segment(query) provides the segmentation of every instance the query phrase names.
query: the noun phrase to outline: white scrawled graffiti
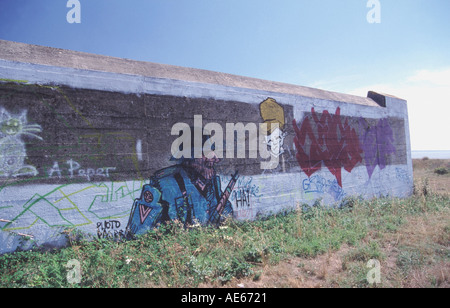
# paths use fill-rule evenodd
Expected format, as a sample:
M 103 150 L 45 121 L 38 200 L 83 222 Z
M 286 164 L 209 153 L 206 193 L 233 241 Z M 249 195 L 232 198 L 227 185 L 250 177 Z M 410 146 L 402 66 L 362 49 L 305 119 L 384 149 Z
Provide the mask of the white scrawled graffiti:
M 37 124 L 27 124 L 27 110 L 18 115 L 14 115 L 10 113 L 3 108 L 0 108 L 0 177 L 36 176 L 38 172 L 34 166 L 26 165 L 25 161 L 27 157 L 25 144 L 21 136 L 43 140 L 41 137 L 35 134 L 42 132 L 41 126 Z

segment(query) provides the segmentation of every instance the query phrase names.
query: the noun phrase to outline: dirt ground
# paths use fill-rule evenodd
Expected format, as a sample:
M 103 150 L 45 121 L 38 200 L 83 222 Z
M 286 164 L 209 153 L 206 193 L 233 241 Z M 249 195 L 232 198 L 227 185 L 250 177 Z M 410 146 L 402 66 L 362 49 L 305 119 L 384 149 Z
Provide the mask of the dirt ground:
M 449 219 L 440 215 L 430 215 L 432 216 L 417 217 L 408 221 L 399 231 L 384 238 L 381 249 L 386 257 L 381 263 L 381 283 L 378 287 L 391 288 L 426 288 L 433 287 L 450 288 L 450 262 L 435 260 L 436 249 L 442 254 L 449 254 L 449 239 L 442 236 L 444 228 L 448 227 Z M 345 258 L 354 249 L 346 245 L 339 250 L 322 255 L 312 259 L 294 258 L 281 262 L 277 265 L 260 268 L 260 277 L 255 281 L 251 279 L 243 279 L 234 281 L 226 287 L 263 288 L 330 288 L 353 287 L 371 287 L 363 281 L 362 286 L 360 280 L 365 278 L 364 274 L 369 271 L 362 262 L 354 262 L 353 266 L 346 263 Z M 423 266 L 412 268 L 406 275 L 398 264 L 399 256 L 405 248 L 420 252 L 425 261 Z
M 450 173 L 450 160 L 426 159 L 419 160 L 413 160 L 414 181 L 417 185 L 415 186 L 420 186 L 424 181 L 428 180 L 428 184 L 431 189 L 436 192 L 442 194 L 450 194 L 450 174 L 443 175 L 439 175 L 433 171 L 438 168 L 446 168 Z

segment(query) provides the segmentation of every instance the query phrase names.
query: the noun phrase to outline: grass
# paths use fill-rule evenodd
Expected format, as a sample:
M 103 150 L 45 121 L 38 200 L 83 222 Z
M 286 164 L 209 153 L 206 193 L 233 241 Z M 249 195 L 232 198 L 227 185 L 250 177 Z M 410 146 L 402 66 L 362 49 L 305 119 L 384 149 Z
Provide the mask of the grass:
M 449 169 L 444 167 L 439 167 L 435 169 L 434 172 L 435 173 L 439 175 L 444 175 L 449 173 Z
M 155 287 L 235 287 L 237 283 L 257 287 L 273 286 L 278 287 L 328 286 L 335 287 L 368 287 L 366 262 L 371 259 L 380 260 L 384 271 L 382 287 L 403 287 L 415 279 L 424 286 L 448 286 L 450 224 L 449 219 L 449 195 L 435 192 L 427 181 L 416 182 L 415 195 L 407 199 L 376 199 L 368 201 L 353 200 L 344 209 L 331 209 L 318 206 L 307 210 L 300 206 L 294 211 L 281 213 L 253 222 L 228 221 L 221 228 L 193 228 L 186 230 L 176 221 L 131 241 L 88 240 L 78 234 L 69 233 L 70 246 L 59 250 L 47 251 L 29 251 L 0 256 L 0 287 L 77 287 L 100 288 Z M 71 285 L 66 277 L 73 271 L 65 265 L 71 260 L 77 260 L 81 267 L 81 283 Z

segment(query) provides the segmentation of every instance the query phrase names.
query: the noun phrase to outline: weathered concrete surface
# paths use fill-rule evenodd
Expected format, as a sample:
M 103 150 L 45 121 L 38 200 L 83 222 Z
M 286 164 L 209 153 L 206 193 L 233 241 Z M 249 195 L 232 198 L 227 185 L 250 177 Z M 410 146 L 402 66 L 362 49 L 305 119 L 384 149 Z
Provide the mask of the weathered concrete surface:
M 373 92 L 366 98 L 262 80 L 200 70 L 128 60 L 18 43 L 0 41 L 0 254 L 35 245 L 61 246 L 65 241 L 62 231 L 74 228 L 100 237 L 124 235 L 129 225 L 136 232 L 169 219 L 206 221 L 229 187 L 229 196 L 224 204 L 227 212 L 238 220 L 252 219 L 305 203 L 310 205 L 318 201 L 338 205 L 350 196 L 374 197 L 383 195 L 406 197 L 412 193 L 412 166 L 406 101 L 389 95 Z M 199 126 L 193 118 L 202 116 L 201 127 L 207 130 L 219 126 L 226 136 L 227 124 L 258 125 L 262 123 L 275 123 L 279 125 L 281 135 L 259 129 L 254 137 L 248 131 L 243 143 L 237 136 L 224 146 L 235 145 L 234 157 L 225 154 L 220 161 L 209 162 L 214 166 L 210 172 L 206 163 L 200 167 L 187 160 L 173 160 L 171 147 L 178 136 L 171 133 L 175 123 L 186 123 L 187 127 Z M 248 149 L 255 138 L 259 141 L 271 141 L 270 146 L 261 142 L 255 152 Z M 275 157 L 273 168 L 262 168 L 262 164 Z M 238 147 L 245 145 L 244 158 L 237 158 Z M 23 241 L 25 235 L 32 235 L 33 241 Z M 272 133 L 270 140 L 265 137 Z
M 203 83 L 219 85 L 230 87 L 244 88 L 290 94 L 322 99 L 346 102 L 371 106 L 375 106 L 374 101 L 368 98 L 361 97 L 300 86 L 240 76 L 204 70 L 124 59 L 60 49 L 12 42 L 0 40 L 0 48 L 2 55 L 2 59 L 12 61 L 70 68 L 92 70 L 122 74 L 127 74 L 158 78 L 181 80 L 198 83 Z

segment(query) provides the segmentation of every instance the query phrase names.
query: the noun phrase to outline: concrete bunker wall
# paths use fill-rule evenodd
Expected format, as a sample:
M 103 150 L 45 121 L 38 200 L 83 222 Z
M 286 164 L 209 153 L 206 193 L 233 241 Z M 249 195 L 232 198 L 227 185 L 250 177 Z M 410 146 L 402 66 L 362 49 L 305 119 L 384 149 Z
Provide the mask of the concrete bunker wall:
M 406 197 L 412 194 L 413 185 L 408 120 L 406 101 L 388 95 L 370 93 L 368 98 L 364 98 L 224 74 L 152 64 L 0 41 L 0 253 L 29 248 L 33 245 L 61 246 L 65 243 L 64 230 L 75 229 L 101 237 L 121 236 L 132 219 L 149 227 L 165 219 L 198 219 L 203 223 L 208 221 L 209 207 L 219 201 L 228 190 L 225 211 L 235 219 L 247 220 L 318 201 L 331 205 L 340 203 L 348 197 L 357 196 L 368 198 L 383 196 Z M 174 160 L 171 147 L 178 136 L 171 134 L 176 123 L 185 123 L 190 127 L 198 126 L 200 115 L 202 128 L 213 122 L 223 128 L 224 139 L 227 132 L 227 124 L 248 124 L 275 123 L 279 126 L 278 148 L 266 144 L 272 131 L 257 129 L 258 151 L 252 154 L 248 147 L 253 138 L 247 132 L 245 156 L 240 158 L 227 156 L 214 164 L 211 179 L 202 182 L 183 166 L 183 160 Z M 265 162 L 277 156 L 276 164 L 270 168 L 261 168 L 261 162 Z M 180 212 L 184 203 L 192 205 L 192 213 Z M 182 189 L 174 176 L 178 173 L 183 179 Z M 243 143 L 235 136 L 234 145 L 236 149 Z M 24 241 L 30 235 L 33 241 Z

